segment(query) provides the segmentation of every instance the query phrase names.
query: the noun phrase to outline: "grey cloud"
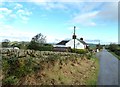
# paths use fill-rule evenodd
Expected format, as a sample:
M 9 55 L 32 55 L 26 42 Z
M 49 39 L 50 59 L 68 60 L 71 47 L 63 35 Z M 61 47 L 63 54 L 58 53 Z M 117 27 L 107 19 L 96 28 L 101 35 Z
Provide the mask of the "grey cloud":
M 105 21 L 117 21 L 118 19 L 118 3 L 117 2 L 111 3 L 111 2 L 104 5 L 103 6 L 101 11 L 99 12 L 98 17 Z

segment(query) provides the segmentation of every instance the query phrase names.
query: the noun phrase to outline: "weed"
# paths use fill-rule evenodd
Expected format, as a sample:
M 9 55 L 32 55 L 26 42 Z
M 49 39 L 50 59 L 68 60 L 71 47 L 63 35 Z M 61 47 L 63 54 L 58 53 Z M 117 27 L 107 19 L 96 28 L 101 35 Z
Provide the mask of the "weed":
M 15 76 L 8 76 L 10 77 L 6 77 L 3 81 L 3 86 L 5 84 L 10 85 L 14 85 L 18 82 L 18 78 Z

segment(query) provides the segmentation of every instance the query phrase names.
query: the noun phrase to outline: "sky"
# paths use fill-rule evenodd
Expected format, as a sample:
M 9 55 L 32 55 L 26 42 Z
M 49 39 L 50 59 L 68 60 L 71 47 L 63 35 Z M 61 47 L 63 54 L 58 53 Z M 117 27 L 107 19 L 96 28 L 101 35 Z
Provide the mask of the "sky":
M 102 0 L 95 1 L 91 0 L 86 1 L 84 0 L 79 1 L 79 0 L 72 1 L 68 0 L 66 2 L 63 0 L 56 1 L 48 0 L 50 1 L 42 0 L 34 0 L 29 1 L 25 0 L 20 2 L 21 1 L 17 0 L 9 1 L 5 0 L 0 2 L 0 41 L 5 40 L 3 39 L 8 39 L 11 41 L 30 41 L 32 37 L 39 33 L 41 33 L 45 36 L 48 43 L 56 43 L 62 40 L 71 39 L 72 39 L 73 31 L 75 25 L 76 27 L 76 32 L 77 38 L 81 38 L 82 37 L 86 42 L 93 43 L 99 43 L 99 39 L 102 44 L 113 43 L 117 43 L 118 41 L 118 2 L 114 0 L 107 0 L 106 2 Z

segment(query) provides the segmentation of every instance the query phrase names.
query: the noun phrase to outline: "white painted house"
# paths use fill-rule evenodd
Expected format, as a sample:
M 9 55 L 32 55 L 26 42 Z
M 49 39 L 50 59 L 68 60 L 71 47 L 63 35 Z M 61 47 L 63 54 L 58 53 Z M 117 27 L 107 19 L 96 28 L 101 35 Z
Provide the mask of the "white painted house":
M 56 47 L 69 47 L 74 48 L 74 39 L 70 39 L 72 40 L 64 40 L 60 42 L 53 46 Z M 78 49 L 86 49 L 87 45 L 88 44 L 84 42 L 83 39 L 84 38 L 79 38 L 81 39 L 75 39 L 75 48 Z

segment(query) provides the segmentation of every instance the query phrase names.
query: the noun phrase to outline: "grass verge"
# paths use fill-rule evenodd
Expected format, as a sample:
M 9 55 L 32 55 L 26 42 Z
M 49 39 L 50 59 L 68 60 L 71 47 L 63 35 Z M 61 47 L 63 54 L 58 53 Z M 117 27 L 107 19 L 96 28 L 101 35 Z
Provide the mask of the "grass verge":
M 31 84 L 44 85 L 89 85 L 93 87 L 93 86 L 95 87 L 97 82 L 98 76 L 99 62 L 97 58 L 91 58 L 90 60 L 86 59 L 82 59 L 78 58 L 75 62 L 75 60 L 68 60 L 66 65 L 65 61 L 62 61 L 62 65 L 61 66 L 60 61 L 56 61 L 56 63 L 52 66 L 48 68 L 47 67 L 48 66 L 50 65 L 46 63 L 44 66 L 46 66 L 46 68 L 43 68 L 45 69 L 41 71 L 37 73 L 36 73 L 32 76 L 28 76 L 27 81 L 26 79 L 25 83 L 31 85 Z
M 120 56 L 116 55 L 114 52 L 108 51 L 115 56 L 117 58 L 119 59 L 117 60 L 120 60 Z
M 91 71 L 91 72 L 88 79 L 86 81 L 86 85 L 90 85 L 90 87 L 96 87 L 98 78 L 99 66 L 99 59 L 97 58 L 92 59 L 94 62 L 95 69 Z

